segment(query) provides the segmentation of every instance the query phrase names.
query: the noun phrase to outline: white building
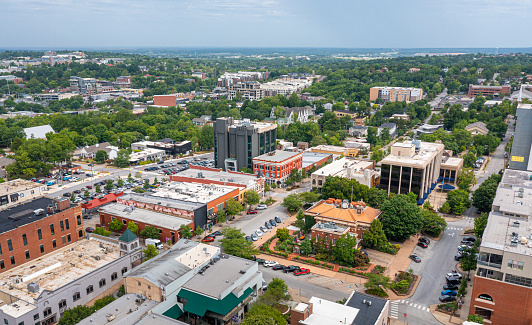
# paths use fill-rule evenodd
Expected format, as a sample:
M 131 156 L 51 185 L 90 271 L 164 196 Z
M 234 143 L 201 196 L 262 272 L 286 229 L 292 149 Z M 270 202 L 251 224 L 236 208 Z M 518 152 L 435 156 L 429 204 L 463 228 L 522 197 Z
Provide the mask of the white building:
M 33 139 L 31 138 L 38 139 L 46 139 L 46 134 L 51 132 L 55 134 L 55 132 L 52 127 L 48 124 L 49 125 L 44 125 L 33 127 L 28 128 L 24 128 L 23 130 L 26 135 L 26 139 Z
M 102 143 L 84 147 L 80 150 L 79 154 L 82 158 L 86 158 L 93 159 L 96 157 L 96 153 L 101 150 L 105 151 L 107 153 L 108 159 L 116 159 L 119 149 L 118 147 L 114 146 L 112 146 L 109 142 L 106 142 Z
M 311 174 L 311 186 L 320 190 L 328 177 L 338 177 L 350 179 L 354 179 L 361 184 L 372 188 L 379 176 L 379 172 L 375 171 L 375 165 L 374 161 L 368 160 L 360 160 L 344 157 L 322 167 Z
M 148 161 L 146 160 L 156 161 L 162 159 L 165 155 L 165 150 L 147 148 L 139 152 L 134 152 L 129 156 L 129 160 L 131 164 L 137 164 L 142 161 Z

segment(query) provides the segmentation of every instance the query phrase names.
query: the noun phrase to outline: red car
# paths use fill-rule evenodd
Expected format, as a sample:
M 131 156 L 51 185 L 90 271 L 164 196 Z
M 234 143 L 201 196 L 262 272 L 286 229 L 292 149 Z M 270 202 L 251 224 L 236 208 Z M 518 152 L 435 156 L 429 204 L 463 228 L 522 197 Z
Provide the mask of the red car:
M 86 188 L 88 189 L 92 189 L 92 186 L 91 185 L 87 185 Z
M 419 243 L 418 241 L 418 246 L 419 246 L 423 248 L 427 248 L 428 246 L 429 245 L 425 242 L 420 241 Z
M 214 239 L 216 238 L 212 237 L 204 237 L 202 240 L 202 242 L 214 242 Z
M 301 268 L 302 269 L 293 272 L 294 275 L 297 276 L 307 274 L 311 273 L 309 269 Z
M 246 213 L 248 214 L 257 214 L 257 211 L 255 210 L 251 210 Z

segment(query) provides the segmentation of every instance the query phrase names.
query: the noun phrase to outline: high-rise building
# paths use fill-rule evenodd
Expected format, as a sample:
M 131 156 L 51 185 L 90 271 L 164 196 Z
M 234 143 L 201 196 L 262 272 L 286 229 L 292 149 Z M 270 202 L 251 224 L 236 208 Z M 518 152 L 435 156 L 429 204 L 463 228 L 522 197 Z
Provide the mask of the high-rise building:
M 253 169 L 253 158 L 275 150 L 276 148 L 276 131 L 277 125 L 268 123 L 252 122 L 248 119 L 239 120 L 235 120 L 231 117 L 225 117 L 221 118 L 217 118 L 213 124 L 214 128 L 214 145 L 215 149 L 214 153 L 216 168 L 222 168 L 227 171 L 238 171 L 243 168 Z
M 519 103 L 517 107 L 517 113 L 516 111 L 517 120 L 515 133 L 512 146 L 510 164 L 510 169 L 527 170 L 532 170 L 532 161 L 531 157 L 532 151 L 531 149 L 532 145 L 532 128 L 530 127 L 532 124 L 532 104 Z
M 374 101 L 379 98 L 386 102 L 394 102 L 398 101 L 405 102 L 414 102 L 423 99 L 423 89 L 419 88 L 390 87 L 372 87 L 370 90 L 370 101 Z

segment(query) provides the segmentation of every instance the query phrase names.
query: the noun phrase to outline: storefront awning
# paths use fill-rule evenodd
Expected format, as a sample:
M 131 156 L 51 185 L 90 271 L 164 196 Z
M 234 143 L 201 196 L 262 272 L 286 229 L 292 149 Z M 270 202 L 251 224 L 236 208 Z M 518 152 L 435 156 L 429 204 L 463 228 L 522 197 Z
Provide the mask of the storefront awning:
M 207 311 L 209 311 L 221 315 L 225 315 L 237 306 L 252 293 L 253 289 L 248 287 L 240 297 L 236 297 L 233 293 L 229 293 L 226 297 L 221 300 L 215 299 L 184 289 L 180 290 L 177 296 L 188 300 L 184 306 L 184 311 L 203 317 Z

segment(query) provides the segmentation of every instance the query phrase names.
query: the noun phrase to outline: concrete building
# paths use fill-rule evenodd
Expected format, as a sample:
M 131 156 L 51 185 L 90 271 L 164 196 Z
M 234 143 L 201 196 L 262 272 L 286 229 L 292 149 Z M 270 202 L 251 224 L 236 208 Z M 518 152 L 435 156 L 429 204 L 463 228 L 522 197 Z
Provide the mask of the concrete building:
M 78 95 L 79 94 L 70 93 L 66 93 L 57 92 L 53 93 L 49 93 L 37 94 L 37 96 L 38 100 L 43 101 L 49 102 L 52 101 L 57 101 L 59 100 L 68 99 L 74 96 Z
M 239 82 L 233 85 L 229 86 L 228 99 L 232 100 L 237 97 L 237 94 L 240 94 L 244 100 L 260 100 L 262 97 L 262 93 L 261 84 L 256 81 L 251 81 L 249 82 Z
M 358 115 L 358 113 L 356 112 L 351 111 L 347 110 L 336 110 L 332 112 L 339 118 L 346 116 L 349 116 L 352 120 L 356 118 Z
M 182 154 L 186 154 L 190 153 L 192 149 L 192 145 L 191 141 L 186 141 L 176 142 L 172 139 L 168 139 L 168 141 L 161 141 L 163 140 L 155 141 L 144 141 L 136 142 L 131 144 L 131 150 L 142 150 L 151 149 L 164 150 L 165 154 L 170 156 L 174 156 Z
M 132 77 L 130 76 L 118 76 L 113 84 L 113 85 L 118 87 L 121 88 L 127 88 L 131 87 L 132 81 Z
M 471 135 L 474 136 L 481 134 L 482 135 L 488 135 L 489 131 L 487 128 L 485 123 L 480 121 L 467 125 L 465 128 L 465 130 L 471 132 Z
M 413 191 L 418 197 L 418 204 L 422 204 L 429 194 L 435 187 L 440 174 L 440 168 L 443 156 L 444 145 L 440 143 L 436 143 L 422 142 L 418 140 L 401 142 L 397 142 L 391 146 L 391 153 L 380 162 L 381 166 L 381 173 L 380 188 L 390 193 L 406 194 Z
M 112 146 L 109 142 L 105 142 L 103 143 L 97 144 L 89 146 L 86 146 L 81 149 L 79 153 L 79 156 L 83 158 L 88 158 L 93 159 L 96 157 L 96 153 L 101 150 L 105 151 L 107 153 L 108 159 L 116 159 L 116 158 L 118 154 L 119 148 L 115 146 Z
M 528 171 L 506 169 L 499 185 L 482 239 L 473 284 L 472 295 L 469 313 L 479 315 L 484 318 L 484 323 L 495 324 L 511 324 L 522 325 L 529 324 L 532 320 L 532 240 L 530 236 L 532 209 L 528 203 L 532 200 L 532 173 Z
M 458 176 L 460 173 L 463 166 L 463 159 L 461 158 L 450 157 L 443 155 L 442 162 L 440 166 L 440 174 L 437 182 L 445 181 L 443 182 L 452 183 L 456 188 L 458 180 Z
M 353 291 L 353 292 L 346 302 L 345 305 L 359 310 L 354 320 L 354 324 L 380 325 L 384 325 L 388 324 L 388 317 L 390 308 L 390 304 L 388 299 L 378 297 L 358 291 Z
M 165 150 L 148 148 L 138 152 L 134 152 L 129 155 L 129 159 L 130 163 L 131 164 L 135 165 L 142 161 L 147 161 L 149 160 L 153 162 L 156 161 L 163 159 L 166 155 L 166 154 Z
M 484 96 L 488 95 L 492 95 L 497 96 L 501 94 L 509 94 L 511 91 L 511 86 L 507 85 L 503 86 L 489 86 L 477 85 L 469 84 L 468 96 L 473 97 L 480 93 Z
M 325 164 L 329 163 L 333 161 L 333 154 L 321 153 L 307 152 L 303 152 L 302 158 L 302 169 L 307 171 L 307 172 L 314 167 L 318 168 Z
M 380 97 L 384 102 L 394 102 L 398 101 L 413 102 L 423 99 L 423 89 L 419 88 L 390 87 L 372 87 L 370 90 L 370 96 L 369 100 L 374 101 Z
M 293 93 L 298 93 L 312 85 L 312 78 L 290 78 L 292 77 L 284 78 L 280 77 L 279 79 L 262 84 L 260 84 L 261 91 L 262 93 L 262 97 L 272 97 L 278 95 L 282 95 L 288 97 Z
M 260 176 L 264 175 L 265 179 L 268 184 L 275 184 L 279 186 L 285 182 L 293 169 L 301 170 L 303 160 L 301 152 L 293 152 L 276 150 L 253 158 L 253 173 Z
M 226 117 L 222 118 L 217 118 L 214 124 L 214 159 L 217 168 L 222 168 L 227 171 L 238 171 L 242 168 L 253 169 L 253 158 L 267 153 L 276 150 L 277 126 L 276 124 L 253 122 L 247 119 L 241 120 L 235 120 L 231 117 Z
M 357 247 L 364 233 L 369 227 L 372 221 L 380 216 L 381 211 L 367 206 L 362 202 L 349 202 L 348 200 L 332 199 L 322 200 L 316 203 L 306 211 L 306 214 L 314 217 L 316 223 L 311 230 L 311 237 L 317 241 L 321 239 L 325 238 L 326 242 L 330 242 L 334 245 L 337 239 L 343 235 L 348 233 L 354 235 L 357 239 Z
M 136 294 L 158 302 L 151 312 L 173 319 L 178 319 L 188 324 L 208 323 L 217 325 L 243 319 L 250 303 L 254 301 L 262 292 L 262 275 L 258 268 L 258 263 L 221 253 L 218 247 L 181 239 L 169 249 L 132 270 L 126 274 L 125 283 L 126 292 Z
M 32 182 L 28 180 L 18 179 L 13 180 L 5 182 L 0 184 L 0 210 L 2 210 L 21 203 L 25 201 L 34 199 L 42 196 L 46 190 L 46 185 L 35 182 Z
M 356 157 L 358 154 L 358 149 L 354 148 L 349 148 L 337 146 L 327 145 L 320 145 L 310 148 L 310 151 L 313 152 L 322 153 L 333 154 L 335 158 L 342 155 L 345 157 Z
M 532 153 L 531 147 L 532 147 L 532 124 L 532 104 L 518 103 L 516 114 L 517 118 L 516 127 L 511 152 L 510 167 L 511 169 L 526 170 L 532 170 L 532 161 L 531 157 Z
M 350 136 L 357 137 L 366 137 L 367 135 L 368 126 L 354 125 L 353 126 L 349 128 L 348 132 Z
M 49 125 L 43 125 L 34 127 L 24 128 L 23 130 L 26 135 L 26 139 L 46 139 L 46 134 L 51 132 L 55 134 L 55 132 L 52 127 L 48 124 Z
M 379 174 L 375 169 L 375 162 L 371 160 L 357 160 L 352 158 L 344 157 L 333 162 L 317 170 L 311 174 L 311 184 L 312 188 L 316 188 L 320 191 L 328 176 L 337 177 L 350 179 L 354 179 L 361 184 L 371 187 L 375 186 L 379 178 Z
M 419 127 L 415 130 L 416 136 L 418 136 L 422 134 L 431 134 L 440 129 L 444 129 L 443 124 L 439 124 L 433 125 L 429 124 L 425 124 Z
M 250 72 L 246 71 L 239 71 L 235 73 L 226 72 L 218 78 L 218 87 L 228 87 L 235 84 L 239 82 L 253 81 L 258 80 L 268 80 L 270 73 L 266 71 L 262 72 L 258 72 L 254 71 Z
M 391 118 L 391 119 L 395 119 L 409 121 L 410 119 L 409 115 L 405 114 L 393 114 Z
M 56 251 L 13 269 L 0 274 L 0 293 L 3 303 L 0 307 L 0 318 L 4 319 L 4 324 L 34 324 L 47 325 L 57 323 L 66 310 L 80 305 L 91 304 L 97 299 L 115 292 L 122 283 L 122 277 L 141 256 L 138 238 L 132 234 L 118 240 L 91 234 L 88 241 L 84 239 L 72 244 L 66 245 Z
M 211 115 L 203 115 L 199 118 L 194 118 L 192 119 L 192 123 L 195 125 L 204 125 L 212 121 L 212 119 Z

